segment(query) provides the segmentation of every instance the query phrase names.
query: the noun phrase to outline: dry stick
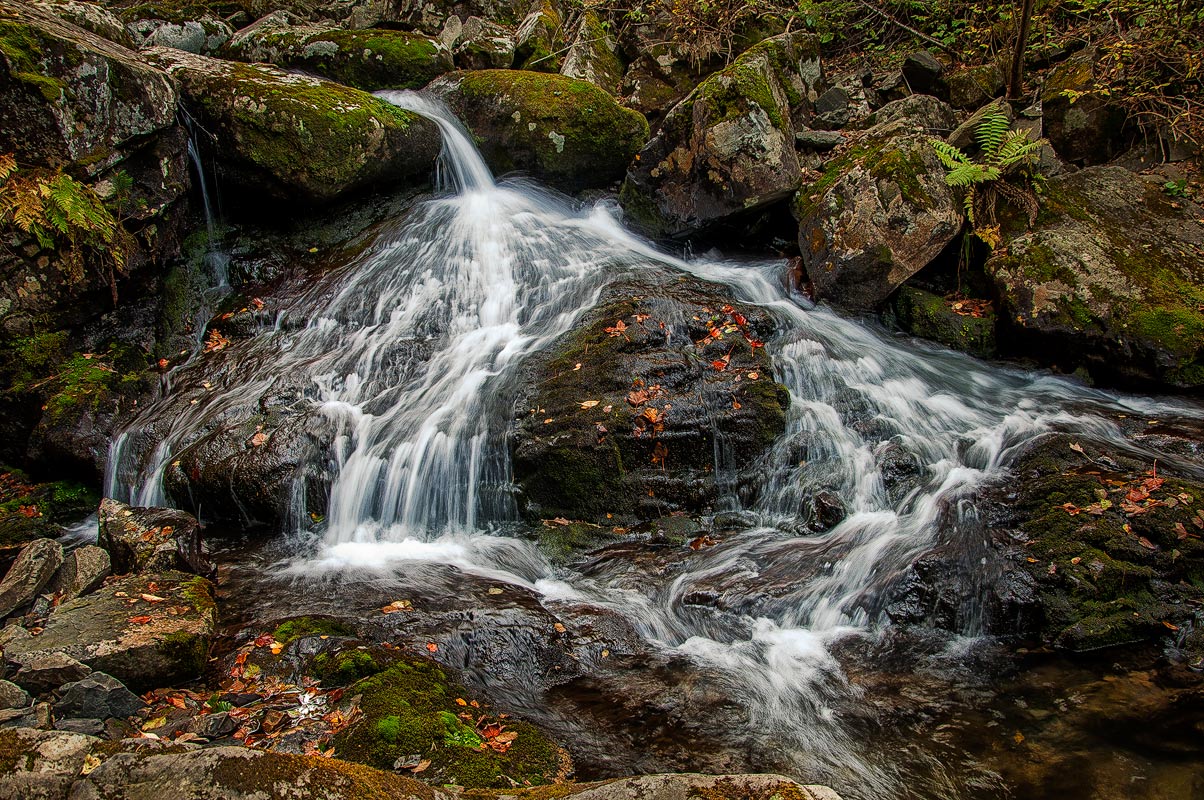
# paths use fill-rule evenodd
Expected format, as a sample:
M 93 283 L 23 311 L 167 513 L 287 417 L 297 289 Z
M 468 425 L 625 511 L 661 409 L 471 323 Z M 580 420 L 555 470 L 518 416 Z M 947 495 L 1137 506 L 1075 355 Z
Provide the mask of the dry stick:
M 1031 21 L 1034 5 L 1034 0 L 1023 0 L 1020 18 L 1012 60 L 1008 90 L 1008 99 L 1019 99 L 1022 89 L 1024 57 L 1031 26 Z
M 924 41 L 938 48 L 942 51 L 951 56 L 955 55 L 950 47 L 931 37 L 901 22 L 884 10 L 873 5 L 865 0 L 856 0 L 860 5 L 869 10 L 878 14 L 894 25 Z

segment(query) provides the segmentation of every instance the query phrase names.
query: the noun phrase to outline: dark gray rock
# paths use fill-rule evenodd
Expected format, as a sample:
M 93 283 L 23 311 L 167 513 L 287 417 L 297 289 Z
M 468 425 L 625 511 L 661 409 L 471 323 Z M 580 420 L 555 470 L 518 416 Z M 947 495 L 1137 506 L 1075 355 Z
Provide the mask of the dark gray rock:
M 59 543 L 50 539 L 37 539 L 25 546 L 21 551 L 13 565 L 0 583 L 0 620 L 16 610 L 31 603 L 37 595 L 50 581 L 63 562 L 63 550 Z
M 190 721 L 186 729 L 189 732 L 207 739 L 218 739 L 231 734 L 238 728 L 238 721 L 227 712 L 219 712 L 199 716 Z
M 114 568 L 119 574 L 141 572 L 147 570 L 184 570 L 202 575 L 210 575 L 214 569 L 203 551 L 199 522 L 192 515 L 175 509 L 133 507 L 106 497 L 100 504 L 98 545 L 109 553 Z
M 109 553 L 103 548 L 93 545 L 84 545 L 68 553 L 64 559 L 63 563 L 46 588 L 47 593 L 57 596 L 61 603 L 96 590 L 111 573 L 111 561 Z
M 1111 94 L 1095 87 L 1096 66 L 1101 58 L 1100 52 L 1093 48 L 1082 52 L 1054 68 L 1046 77 L 1041 89 L 1041 96 L 1046 134 L 1055 150 L 1062 159 L 1077 165 L 1095 165 L 1105 163 L 1123 153 L 1131 141 L 1127 114 Z
M 124 719 L 132 716 L 145 706 L 142 700 L 117 679 L 102 672 L 94 672 L 81 680 L 61 687 L 61 698 L 52 706 L 58 718 L 77 718 L 101 720 L 112 718 Z
M 11 648 L 6 648 L 5 659 L 17 669 L 12 681 L 23 688 L 36 695 L 55 689 L 64 684 L 82 679 L 92 671 L 90 667 L 61 652 L 45 652 L 13 653 Z M 27 637 L 21 642 L 30 642 Z
M 822 152 L 829 151 L 842 144 L 846 141 L 845 135 L 836 131 L 818 130 L 805 128 L 796 132 L 795 137 L 796 144 L 800 147 Z
M 663 517 L 669 511 L 702 512 L 714 501 L 720 480 L 738 483 L 784 428 L 788 394 L 773 378 L 772 365 L 759 343 L 772 329 L 773 321 L 757 307 L 731 304 L 720 287 L 700 281 L 666 276 L 661 283 L 617 284 L 575 328 L 532 363 L 513 436 L 515 478 L 522 490 L 522 502 L 529 515 L 600 523 L 609 535 L 608 514 L 633 514 L 647 520 Z M 587 409 L 580 405 L 586 399 L 598 402 Z M 710 331 L 729 330 L 717 340 Z
M 812 108 L 823 83 L 818 37 L 802 34 L 785 34 L 765 40 L 744 53 L 725 69 L 709 77 L 668 113 L 659 130 L 630 168 L 620 196 L 627 218 L 652 236 L 681 236 L 721 220 L 786 199 L 798 186 L 802 169 L 794 145 L 796 127 L 812 122 Z
M 833 528 L 845 519 L 847 512 L 845 505 L 838 495 L 829 491 L 821 491 L 811 499 L 809 512 L 812 519 L 812 528 L 818 531 L 826 531 Z
M 914 93 L 926 94 L 941 94 L 948 91 L 943 78 L 945 71 L 944 65 L 929 51 L 919 51 L 906 56 L 901 70 L 904 78 Z
M 70 718 L 66 719 L 55 719 L 55 730 L 65 731 L 105 738 L 108 732 L 104 720 L 93 718 Z
M 31 703 L 31 697 L 25 690 L 10 681 L 4 680 L 0 680 L 0 709 L 22 709 L 28 707 Z

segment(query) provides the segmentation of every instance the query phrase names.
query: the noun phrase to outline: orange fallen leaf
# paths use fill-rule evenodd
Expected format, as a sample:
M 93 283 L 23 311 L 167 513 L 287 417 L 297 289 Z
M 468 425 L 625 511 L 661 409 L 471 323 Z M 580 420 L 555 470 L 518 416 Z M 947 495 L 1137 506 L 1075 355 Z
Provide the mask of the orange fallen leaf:
M 137 616 L 130 617 L 128 621 L 133 624 L 146 624 L 152 621 L 152 617 L 147 615 L 141 615 Z
M 437 652 L 438 650 L 438 645 L 432 642 L 428 642 L 426 645 L 427 650 L 432 653 Z

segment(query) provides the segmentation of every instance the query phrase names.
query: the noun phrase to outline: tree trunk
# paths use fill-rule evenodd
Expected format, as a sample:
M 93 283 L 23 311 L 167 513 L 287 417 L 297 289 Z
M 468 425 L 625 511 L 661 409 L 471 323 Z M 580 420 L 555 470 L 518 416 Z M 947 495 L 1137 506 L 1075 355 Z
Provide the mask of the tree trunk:
M 1008 99 L 1018 99 L 1022 91 L 1023 78 L 1024 56 L 1030 31 L 1032 14 L 1035 0 L 1023 0 L 1012 60 L 1008 89 Z

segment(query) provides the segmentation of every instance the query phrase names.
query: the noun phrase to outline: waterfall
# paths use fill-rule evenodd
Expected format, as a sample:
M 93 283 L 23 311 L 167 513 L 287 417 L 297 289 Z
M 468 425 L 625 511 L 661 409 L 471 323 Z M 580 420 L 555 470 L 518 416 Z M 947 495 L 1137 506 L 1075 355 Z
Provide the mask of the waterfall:
M 200 153 L 192 127 L 191 122 L 188 127 L 190 132 L 187 142 L 187 153 L 196 173 L 202 198 L 203 210 L 205 216 L 207 237 L 207 249 L 205 261 L 217 289 L 228 287 L 229 278 L 228 274 L 229 256 L 220 250 L 217 229 L 217 216 L 210 196 L 209 187 Z
M 439 193 L 416 204 L 354 262 L 323 277 L 281 312 L 276 324 L 239 346 L 238 369 L 225 368 L 183 408 L 169 397 L 148 406 L 111 448 L 109 493 L 147 504 L 167 502 L 161 476 L 204 428 L 256 413 L 270 392 L 294 388 L 298 403 L 338 431 L 332 451 L 314 457 L 333 475 L 323 540 L 290 562 L 292 574 L 399 570 L 411 562 L 436 562 L 529 588 L 548 599 L 587 602 L 621 612 L 653 648 L 696 659 L 719 672 L 759 726 L 806 769 L 837 777 L 866 797 L 889 797 L 904 791 L 897 765 L 852 734 L 835 708 L 853 694 L 832 645 L 849 637 L 872 636 L 883 627 L 882 598 L 898 575 L 942 538 L 979 546 L 983 531 L 968 502 L 982 486 L 1002 480 L 1020 447 L 1042 432 L 1064 430 L 1121 442 L 1112 414 L 1186 412 L 1151 401 L 1099 392 L 1053 377 L 985 364 L 962 354 L 898 339 L 818 307 L 781 287 L 781 261 L 733 262 L 708 257 L 676 259 L 626 231 L 605 202 L 583 210 L 530 184 L 494 180 L 465 131 L 441 103 L 410 92 L 385 92 L 383 99 L 434 120 L 443 135 Z M 579 574 L 551 565 L 530 542 L 499 535 L 496 525 L 516 518 L 505 439 L 524 360 L 569 331 L 611 282 L 655 270 L 683 273 L 726 285 L 737 300 L 767 309 L 779 330 L 766 346 L 791 399 L 786 433 L 765 459 L 769 477 L 752 512 L 757 523 L 692 556 L 688 566 L 663 585 L 647 575 L 635 590 L 629 575 Z M 700 586 L 749 590 L 775 577 L 780 588 L 757 606 L 708 615 L 691 609 L 685 599 Z M 849 511 L 844 521 L 822 535 L 798 536 L 789 528 L 802 503 L 821 489 L 838 494 Z M 920 475 L 902 497 L 888 486 L 888 461 L 903 453 Z M 139 436 L 152 445 L 131 447 Z

